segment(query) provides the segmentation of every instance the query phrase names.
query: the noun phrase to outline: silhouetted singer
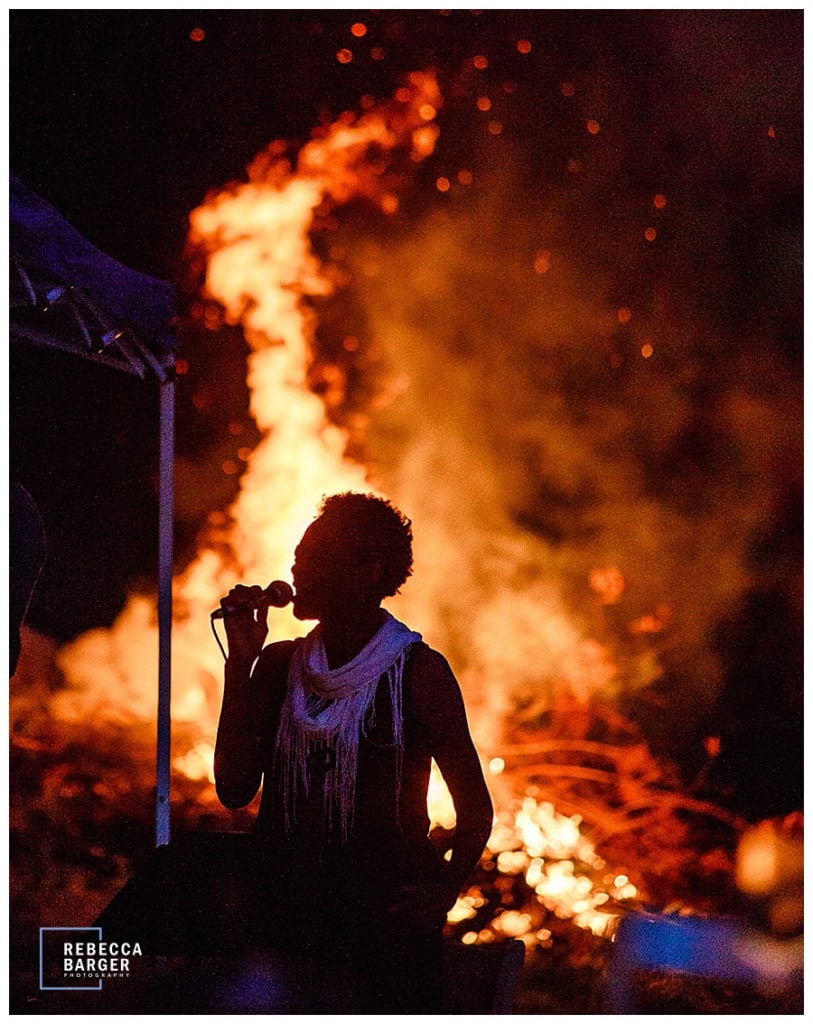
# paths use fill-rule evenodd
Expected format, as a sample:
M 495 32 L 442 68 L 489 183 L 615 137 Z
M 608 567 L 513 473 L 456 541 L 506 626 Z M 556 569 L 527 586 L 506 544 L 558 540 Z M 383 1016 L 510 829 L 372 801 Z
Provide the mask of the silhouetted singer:
M 412 572 L 412 523 L 389 502 L 372 495 L 348 492 L 327 497 L 296 549 L 293 569 L 295 617 L 319 623 L 304 639 L 265 644 L 269 603 L 261 587 L 235 586 L 221 603 L 228 644 L 223 701 L 216 740 L 215 773 L 218 798 L 229 808 L 245 807 L 263 786 L 256 826 L 258 845 L 256 927 L 270 948 L 286 950 L 300 967 L 300 982 L 318 1004 L 320 981 L 338 964 L 352 981 L 353 1013 L 437 1013 L 441 1005 L 441 938 L 446 916 L 479 861 L 491 830 L 494 810 L 469 729 L 459 686 L 445 658 L 381 606 L 383 599 L 396 594 Z M 455 805 L 456 821 L 451 857 L 442 858 L 429 836 L 427 793 L 432 757 L 441 770 Z M 343 1012 L 335 1003 L 326 1012 Z

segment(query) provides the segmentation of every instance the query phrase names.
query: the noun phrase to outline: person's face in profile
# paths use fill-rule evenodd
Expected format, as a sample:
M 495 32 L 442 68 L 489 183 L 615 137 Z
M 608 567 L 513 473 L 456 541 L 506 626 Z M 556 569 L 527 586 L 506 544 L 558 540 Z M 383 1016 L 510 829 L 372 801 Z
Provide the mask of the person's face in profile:
M 363 548 L 359 541 L 351 536 L 347 524 L 334 517 L 323 515 L 308 527 L 296 549 L 292 573 L 295 592 L 293 610 L 297 619 L 341 618 L 361 604 L 375 600 L 365 584 Z

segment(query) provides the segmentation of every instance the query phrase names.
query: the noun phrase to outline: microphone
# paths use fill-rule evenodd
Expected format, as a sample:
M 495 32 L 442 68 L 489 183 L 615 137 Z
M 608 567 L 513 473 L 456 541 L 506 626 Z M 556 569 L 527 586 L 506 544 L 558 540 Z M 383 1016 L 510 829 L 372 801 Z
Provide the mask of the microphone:
M 286 581 L 276 580 L 270 583 L 262 592 L 261 598 L 267 601 L 270 606 L 280 608 L 287 606 L 293 600 L 294 594 L 292 587 Z M 254 608 L 260 603 L 259 599 L 256 603 L 242 602 L 238 604 L 222 606 L 211 613 L 211 619 L 221 619 L 241 608 L 247 607 Z

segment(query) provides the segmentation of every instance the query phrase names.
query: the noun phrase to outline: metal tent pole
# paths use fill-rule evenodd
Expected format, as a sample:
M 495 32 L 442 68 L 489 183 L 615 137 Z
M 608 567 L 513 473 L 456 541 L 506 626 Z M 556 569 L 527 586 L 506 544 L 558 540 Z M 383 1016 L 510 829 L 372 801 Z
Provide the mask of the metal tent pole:
M 159 668 L 156 771 L 156 847 L 168 844 L 170 840 L 170 731 L 172 592 L 173 562 L 173 498 L 175 383 L 171 378 L 162 380 L 160 386 L 159 521 L 158 612 L 159 646 Z

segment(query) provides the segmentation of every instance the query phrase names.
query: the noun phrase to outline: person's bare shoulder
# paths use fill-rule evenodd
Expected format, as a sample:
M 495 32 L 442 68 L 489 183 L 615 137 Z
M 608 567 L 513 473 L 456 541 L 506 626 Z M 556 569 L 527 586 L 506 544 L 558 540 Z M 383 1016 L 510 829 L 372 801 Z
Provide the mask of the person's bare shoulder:
M 257 664 L 269 670 L 283 666 L 287 667 L 296 644 L 296 640 L 284 640 L 274 642 L 264 647 L 259 656 Z
M 445 716 L 460 716 L 463 712 L 463 702 L 459 685 L 446 657 L 442 653 L 421 642 L 415 646 L 410 656 L 410 681 L 412 697 L 415 709 L 421 717 L 437 719 L 438 715 Z
M 414 667 L 422 672 L 453 675 L 447 659 L 444 655 L 424 642 L 420 642 L 414 645 L 410 653 L 410 660 Z

